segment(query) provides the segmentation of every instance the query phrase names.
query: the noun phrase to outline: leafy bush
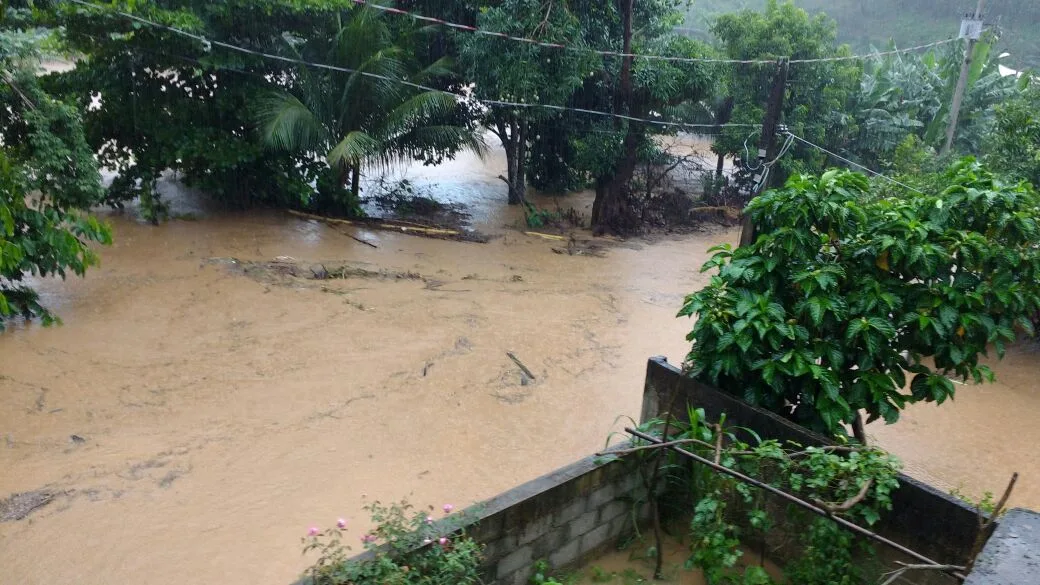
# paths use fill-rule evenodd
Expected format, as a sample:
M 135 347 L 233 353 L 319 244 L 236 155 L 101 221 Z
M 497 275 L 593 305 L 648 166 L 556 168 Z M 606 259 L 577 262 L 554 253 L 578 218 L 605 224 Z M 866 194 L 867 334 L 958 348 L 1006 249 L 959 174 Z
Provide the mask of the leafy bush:
M 364 549 L 373 553 L 360 558 L 349 558 L 347 553 L 352 549 L 341 541 L 346 524 L 341 520 L 336 528 L 322 532 L 313 527 L 304 541 L 304 552 L 319 551 L 319 558 L 307 572 L 316 585 L 477 585 L 481 583 L 478 571 L 482 557 L 481 546 L 463 533 L 453 535 L 445 534 L 432 517 L 432 507 L 427 511 L 416 510 L 406 502 L 385 505 L 375 502 L 365 507 L 377 527 L 361 537 Z M 445 506 L 445 513 L 450 512 L 451 506 Z
M 652 456 L 668 458 L 663 468 L 670 488 L 664 497 L 674 501 L 683 499 L 683 494 L 691 494 L 693 507 L 689 527 L 691 550 L 685 567 L 701 569 L 708 585 L 772 585 L 774 581 L 761 565 L 743 560 L 743 548 L 779 528 L 796 542 L 799 553 L 792 555 L 784 569 L 785 583 L 804 585 L 830 585 L 868 582 L 868 562 L 873 556 L 872 543 L 856 537 L 831 519 L 813 515 L 791 504 L 782 508 L 783 527 L 775 525 L 776 500 L 760 489 L 666 451 L 641 442 L 636 448 L 637 460 Z M 892 508 L 891 494 L 898 486 L 899 460 L 879 449 L 850 445 L 810 447 L 753 437 L 754 443 L 743 442 L 733 429 L 725 427 L 725 416 L 717 423 L 706 420 L 703 409 L 689 409 L 686 421 L 668 421 L 668 441 L 682 444 L 683 449 L 750 476 L 830 511 L 836 516 L 870 527 Z M 644 424 L 644 431 L 661 433 L 665 421 L 654 420 Z
M 921 401 L 944 402 L 955 394 L 950 376 L 977 382 L 993 379 L 993 372 L 979 361 L 992 347 L 1001 358 L 1018 331 L 1034 334 L 1030 319 L 1040 308 L 1040 199 L 1027 184 L 1005 184 L 972 159 L 964 159 L 947 171 L 944 191 L 938 195 L 913 193 L 900 197 L 878 197 L 864 176 L 834 169 L 819 176 L 794 176 L 784 187 L 754 199 L 746 209 L 762 233 L 752 245 L 735 250 L 720 245 L 702 270 L 719 270 L 704 289 L 688 296 L 679 315 L 698 317 L 688 339 L 694 343 L 685 364 L 692 375 L 817 430 L 837 435 L 865 409 L 870 418 L 895 422 L 904 406 Z

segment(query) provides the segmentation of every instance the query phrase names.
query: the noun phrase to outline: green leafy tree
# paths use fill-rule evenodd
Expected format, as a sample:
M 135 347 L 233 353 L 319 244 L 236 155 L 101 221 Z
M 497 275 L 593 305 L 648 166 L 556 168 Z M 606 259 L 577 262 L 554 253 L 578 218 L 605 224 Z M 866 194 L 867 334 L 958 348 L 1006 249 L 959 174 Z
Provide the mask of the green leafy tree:
M 386 165 L 399 161 L 414 159 L 435 163 L 465 147 L 481 152 L 482 143 L 466 119 L 457 97 L 440 91 L 422 90 L 394 81 L 403 80 L 413 84 L 422 84 L 449 73 L 447 58 L 421 69 L 408 49 L 399 42 L 379 11 L 365 7 L 352 11 L 330 31 L 328 43 L 321 38 L 290 40 L 289 45 L 299 59 L 312 59 L 353 71 L 312 70 L 302 66 L 293 72 L 286 91 L 275 93 L 262 100 L 258 109 L 264 140 L 269 145 L 311 158 L 323 157 L 327 167 L 321 185 L 331 192 L 331 209 L 346 213 L 356 212 L 363 165 L 372 163 Z
M 57 320 L 39 301 L 38 293 L 24 282 L 28 276 L 66 276 L 69 272 L 82 276 L 87 268 L 99 262 L 90 242 L 110 243 L 110 229 L 85 213 L 91 206 L 100 202 L 103 195 L 97 164 L 83 134 L 80 113 L 75 107 L 55 99 L 41 88 L 35 70 L 38 65 L 36 46 L 39 37 L 35 32 L 6 28 L 0 29 L 0 126 L 4 129 L 0 149 L 0 331 L 7 317 L 41 318 L 46 325 Z
M 267 52 L 282 42 L 282 32 L 302 37 L 326 30 L 335 13 L 331 2 L 278 0 L 218 2 L 185 1 L 173 3 L 142 0 L 93 8 L 71 3 L 54 3 L 53 23 L 63 28 L 69 49 L 84 56 L 70 72 L 48 76 L 45 83 L 55 93 L 77 101 L 83 111 L 87 139 L 102 165 L 118 172 L 107 192 L 107 202 L 116 206 L 140 196 L 145 209 L 162 210 L 154 186 L 165 171 L 174 170 L 186 182 L 229 206 L 262 203 L 293 207 L 308 206 L 316 173 L 312 161 L 267 149 L 262 142 L 253 112 L 259 97 L 272 90 L 271 80 L 281 77 L 290 65 L 223 49 L 118 15 L 112 8 L 199 35 Z
M 472 92 L 477 99 L 532 104 L 564 105 L 596 65 L 590 53 L 542 47 L 490 36 L 459 33 L 460 64 L 463 77 L 474 84 Z M 482 29 L 581 48 L 581 32 L 579 20 L 569 11 L 567 4 L 549 0 L 505 0 L 496 6 L 481 10 L 476 25 Z M 514 204 L 524 203 L 527 184 L 529 151 L 530 144 L 541 138 L 540 132 L 547 134 L 562 116 L 560 112 L 543 108 L 506 107 L 491 105 L 482 116 L 482 123 L 499 138 L 505 152 L 507 164 L 508 203 Z
M 817 430 L 838 434 L 864 410 L 870 418 L 895 422 L 904 406 L 921 401 L 944 402 L 955 394 L 951 377 L 979 382 L 992 379 L 993 373 L 979 361 L 992 347 L 1001 358 L 1018 330 L 1034 334 L 1030 319 L 1040 308 L 1040 198 L 1028 185 L 1004 183 L 971 158 L 950 168 L 941 194 L 906 193 L 896 197 L 877 197 L 864 176 L 832 169 L 819 177 L 796 175 L 782 188 L 754 199 L 746 210 L 764 231 L 752 245 L 735 250 L 720 246 L 703 270 L 719 270 L 706 288 L 688 296 L 679 316 L 697 316 L 686 366 L 692 375 Z
M 591 221 L 597 231 L 628 231 L 637 219 L 632 214 L 633 179 L 639 163 L 660 160 L 661 152 L 653 136 L 676 133 L 676 128 L 579 113 L 570 113 L 540 127 L 531 153 L 536 186 L 556 190 L 592 185 L 597 190 Z M 690 120 L 698 109 L 692 106 L 714 94 L 719 72 L 712 64 L 602 57 L 594 74 L 587 76 L 566 105 L 638 118 L 677 121 Z M 627 0 L 598 1 L 573 0 L 568 4 L 580 22 L 581 38 L 587 46 L 614 51 L 694 57 L 714 56 L 714 52 L 708 45 L 672 34 L 671 30 L 682 19 L 676 9 L 680 3 L 673 0 L 649 0 L 632 3 L 629 17 Z M 626 19 L 629 23 L 630 34 L 626 34 Z
M 1040 84 L 1024 75 L 1019 86 L 1022 91 L 1015 99 L 997 107 L 995 111 L 996 123 L 987 148 L 987 160 L 990 165 L 1016 179 L 1028 181 L 1035 187 L 1040 188 Z
M 719 16 L 711 28 L 729 58 L 743 60 L 770 60 L 787 57 L 793 60 L 830 58 L 850 55 L 849 49 L 836 43 L 836 24 L 822 13 L 812 16 L 789 1 L 768 0 L 763 11 L 744 10 Z M 791 63 L 781 120 L 795 134 L 815 143 L 833 149 L 843 146 L 854 133 L 855 129 L 850 107 L 860 80 L 860 66 L 854 61 Z M 729 65 L 727 88 L 734 101 L 731 123 L 762 124 L 775 69 L 768 65 Z M 779 173 L 774 174 L 775 184 L 782 184 L 784 177 L 792 172 L 821 170 L 827 161 L 819 151 L 796 143 L 789 156 L 779 161 Z M 758 132 L 749 134 L 746 128 L 725 128 L 712 147 L 717 154 L 746 159 L 745 143 L 754 158 L 758 143 Z

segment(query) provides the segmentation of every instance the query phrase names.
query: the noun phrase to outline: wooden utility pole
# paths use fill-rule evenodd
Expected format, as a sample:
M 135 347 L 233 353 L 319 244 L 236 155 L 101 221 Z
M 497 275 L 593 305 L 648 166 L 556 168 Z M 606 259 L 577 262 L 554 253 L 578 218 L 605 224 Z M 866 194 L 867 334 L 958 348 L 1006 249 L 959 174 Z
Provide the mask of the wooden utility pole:
M 756 183 L 762 187 L 751 195 L 755 197 L 766 187 L 767 180 L 762 180 L 761 173 L 767 173 L 766 162 L 773 160 L 776 156 L 777 145 L 776 136 L 782 113 L 788 76 L 789 62 L 787 58 L 780 58 L 776 64 L 776 69 L 762 127 L 758 157 L 758 173 Z M 749 215 L 745 215 L 743 221 L 740 242 L 741 247 L 749 245 L 754 242 L 756 236 L 755 229 Z
M 950 121 L 944 145 L 941 151 L 941 155 L 945 156 L 951 151 L 956 133 L 960 111 L 972 62 L 975 45 L 979 36 L 967 30 L 968 43 L 958 81 L 954 94 L 950 112 Z M 974 15 L 974 21 L 982 20 L 982 13 L 984 6 L 985 0 L 979 0 Z

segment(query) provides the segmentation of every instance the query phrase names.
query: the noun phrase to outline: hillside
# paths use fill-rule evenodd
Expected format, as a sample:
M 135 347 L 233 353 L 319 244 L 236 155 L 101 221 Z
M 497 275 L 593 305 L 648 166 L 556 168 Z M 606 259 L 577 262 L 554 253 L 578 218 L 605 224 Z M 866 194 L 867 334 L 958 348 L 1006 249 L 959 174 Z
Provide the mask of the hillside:
M 964 13 L 972 12 L 976 4 L 975 0 L 794 0 L 795 4 L 811 12 L 823 11 L 838 22 L 839 41 L 849 44 L 858 51 L 868 50 L 871 46 L 886 47 L 892 38 L 900 47 L 917 45 L 950 37 L 958 32 L 960 19 Z M 1040 28 L 1040 0 L 987 0 L 985 18 L 988 25 L 998 27 L 1002 34 L 1000 49 L 1011 53 L 1006 65 L 1017 68 L 1040 68 L 1040 38 L 1035 34 Z M 699 36 L 705 36 L 710 25 L 716 15 L 746 8 L 761 9 L 767 0 L 694 0 L 688 12 L 685 26 Z

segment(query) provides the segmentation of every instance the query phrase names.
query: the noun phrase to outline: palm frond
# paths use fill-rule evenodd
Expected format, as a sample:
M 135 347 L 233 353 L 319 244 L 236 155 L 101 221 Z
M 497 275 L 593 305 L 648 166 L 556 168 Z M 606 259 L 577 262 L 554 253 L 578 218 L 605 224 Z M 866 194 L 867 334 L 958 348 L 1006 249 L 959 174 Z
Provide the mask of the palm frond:
M 450 115 L 459 107 L 458 98 L 450 94 L 437 91 L 430 91 L 417 94 L 406 100 L 389 112 L 387 116 L 385 127 L 386 134 L 393 134 L 405 131 L 418 121 L 429 120 L 433 121 Z
M 396 158 L 405 159 L 423 151 L 454 152 L 460 149 L 470 150 L 482 158 L 488 149 L 482 134 L 462 126 L 446 125 L 431 125 L 415 128 L 403 134 L 397 135 L 387 143 L 388 150 L 394 151 Z
M 257 106 L 257 117 L 261 125 L 264 142 L 272 147 L 293 151 L 302 151 L 311 150 L 320 145 L 324 137 L 324 126 L 318 118 L 302 101 L 290 94 L 276 93 L 263 98 Z
M 327 155 L 327 162 L 329 166 L 335 168 L 345 166 L 352 166 L 357 165 L 378 154 L 382 149 L 378 140 L 361 131 L 354 131 L 347 134 Z
M 453 68 L 454 62 L 452 58 L 445 56 L 435 61 L 428 66 L 417 73 L 413 76 L 412 81 L 418 83 L 422 83 L 429 80 L 450 75 L 453 73 Z

